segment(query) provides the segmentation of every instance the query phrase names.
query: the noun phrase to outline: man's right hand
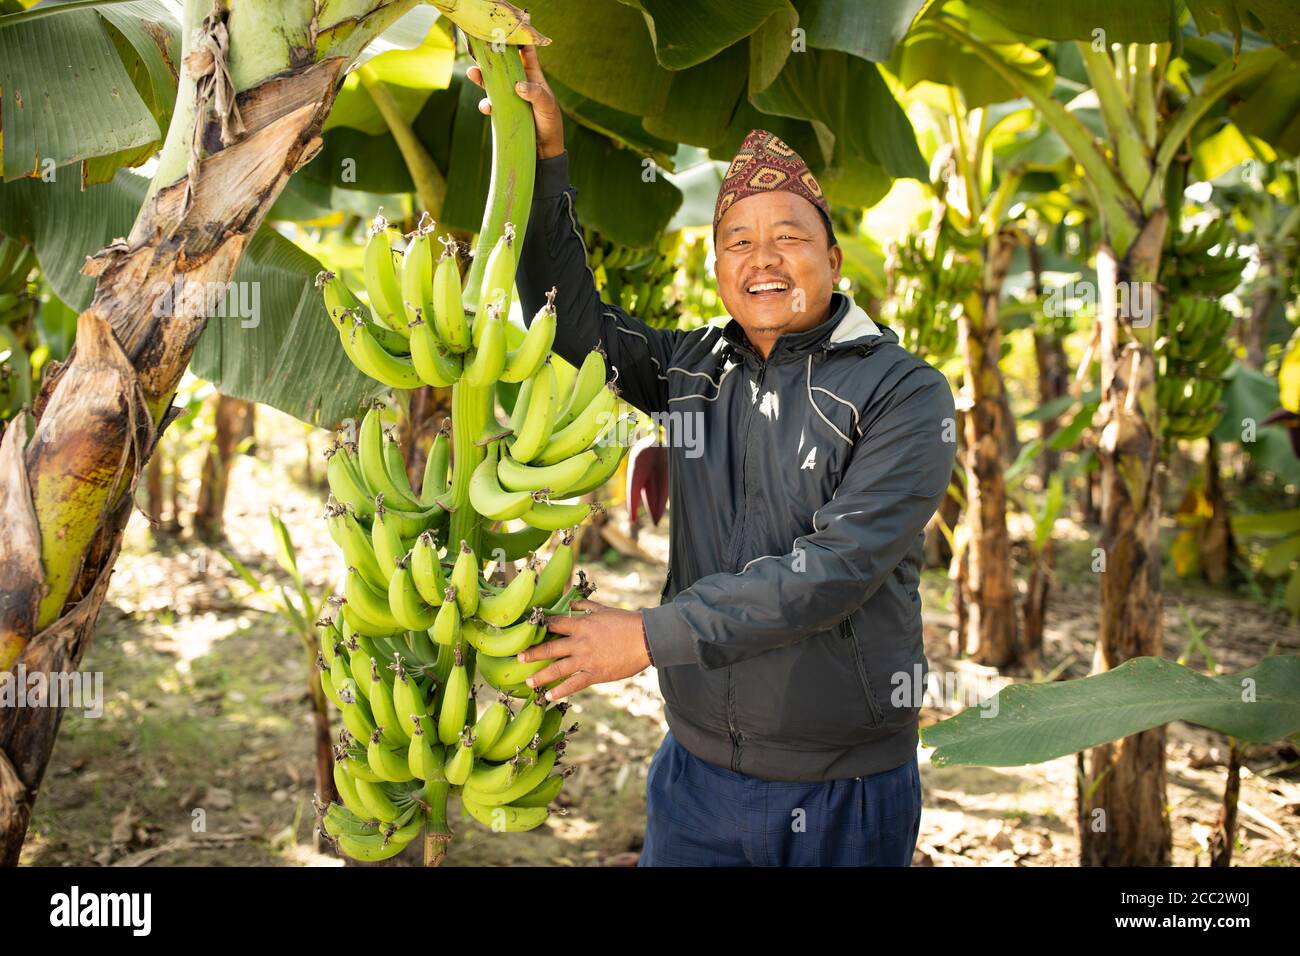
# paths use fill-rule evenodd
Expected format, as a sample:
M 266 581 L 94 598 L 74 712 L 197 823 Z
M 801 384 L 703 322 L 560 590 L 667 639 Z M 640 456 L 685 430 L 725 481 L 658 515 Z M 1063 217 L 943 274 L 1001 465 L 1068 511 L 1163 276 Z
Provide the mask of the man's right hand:
M 535 47 L 531 45 L 524 45 L 519 48 L 525 70 L 526 80 L 518 82 L 515 88 L 518 95 L 532 106 L 537 135 L 537 153 L 539 159 L 549 159 L 564 152 L 562 116 L 557 101 L 542 72 Z M 476 84 L 483 86 L 481 69 L 476 65 L 469 68 L 466 75 Z M 491 114 L 491 103 L 485 96 L 479 103 L 479 110 L 486 115 Z

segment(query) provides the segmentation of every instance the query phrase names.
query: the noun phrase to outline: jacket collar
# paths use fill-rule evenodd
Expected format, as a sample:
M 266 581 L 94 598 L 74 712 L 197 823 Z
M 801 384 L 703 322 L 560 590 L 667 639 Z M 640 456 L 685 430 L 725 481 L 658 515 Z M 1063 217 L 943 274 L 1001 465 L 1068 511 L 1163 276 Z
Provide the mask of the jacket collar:
M 819 349 L 828 351 L 878 345 L 884 342 L 898 342 L 897 336 L 892 330 L 878 326 L 852 298 L 836 290 L 832 295 L 832 304 L 828 318 L 810 329 L 779 335 L 769 357 L 770 362 L 800 358 Z M 761 361 L 760 356 L 749 341 L 742 326 L 732 317 L 723 327 L 723 337 L 741 353 Z

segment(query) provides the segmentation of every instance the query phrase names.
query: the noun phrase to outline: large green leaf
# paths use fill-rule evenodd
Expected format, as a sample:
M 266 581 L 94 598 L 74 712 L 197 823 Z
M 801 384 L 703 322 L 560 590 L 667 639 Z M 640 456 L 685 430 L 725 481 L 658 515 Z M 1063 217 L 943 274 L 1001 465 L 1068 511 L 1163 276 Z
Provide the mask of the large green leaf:
M 560 105 L 568 116 L 588 128 L 646 155 L 654 157 L 661 166 L 671 167 L 671 157 L 676 148 L 676 141 L 654 135 L 642 123 L 642 117 L 620 111 L 572 90 L 556 79 L 548 81 Z
M 365 402 L 385 390 L 354 368 L 344 353 L 313 281 L 321 264 L 272 229 L 259 230 L 241 260 L 234 277 L 235 288 L 227 302 L 226 317 L 210 317 L 190 364 L 195 374 L 212 382 L 225 395 L 268 404 L 309 423 L 330 427 L 357 414 Z
M 1264 32 L 1273 44 L 1293 58 L 1300 59 L 1300 6 L 1292 0 L 1185 0 L 1197 28 L 1202 35 L 1222 30 L 1241 36 L 1244 28 L 1254 26 Z
M 753 93 L 767 88 L 780 74 L 793 50 L 794 31 L 799 21 L 798 13 L 792 9 L 778 9 L 749 37 L 750 62 L 749 67 L 749 91 Z
M 744 93 L 749 52 L 745 43 L 738 42 L 705 62 L 674 74 L 665 108 L 661 113 L 644 117 L 643 126 L 649 133 L 667 140 L 708 148 L 717 145 L 725 136 L 737 106 Z
M 119 153 L 135 158 L 139 149 L 162 139 L 159 124 L 133 83 L 103 18 L 93 9 L 75 8 L 34 17 L 25 12 L 0 18 L 0 119 L 3 123 L 3 181 L 43 174 L 43 162 L 51 160 L 55 168 L 87 159 Z
M 762 111 L 822 123 L 835 137 L 835 152 L 831 165 L 849 169 L 859 161 L 880 166 L 889 176 L 925 179 L 929 172 L 917 145 L 914 130 L 891 93 L 875 64 L 837 51 L 810 50 L 790 57 L 780 75 L 767 89 L 750 95 L 751 101 Z
M 933 765 L 1014 766 L 1047 761 L 1175 721 L 1188 721 L 1254 744 L 1278 740 L 1300 731 L 1300 656 L 1270 657 L 1236 675 L 1207 676 L 1163 658 L 1141 657 L 1127 661 L 1110 671 L 1075 680 L 1035 684 L 1015 683 L 1003 689 L 991 700 L 921 731 L 922 743 L 937 748 L 931 758 Z
M 431 28 L 422 42 L 413 49 L 393 49 L 368 59 L 366 69 L 388 86 L 404 119 L 409 123 L 417 117 L 433 91 L 447 88 L 451 80 L 455 53 L 454 44 L 441 29 Z M 346 126 L 374 135 L 387 133 L 387 124 L 378 112 L 370 95 L 361 85 L 358 72 L 354 70 L 347 76 L 324 125 L 325 130 Z
M 1294 454 L 1286 428 L 1278 425 L 1261 425 L 1263 421 L 1281 406 L 1278 381 L 1237 362 L 1228 372 L 1222 398 L 1224 413 L 1212 436 L 1219 443 L 1239 443 L 1259 467 L 1271 472 L 1285 483 L 1300 484 L 1300 461 Z M 1250 441 L 1243 440 L 1243 436 L 1254 438 Z
M 813 47 L 838 50 L 877 62 L 889 60 L 897 43 L 907 34 L 913 20 L 927 0 L 813 0 L 794 0 L 799 12 L 799 27 L 806 31 L 807 43 Z
M 1276 61 L 1262 78 L 1241 93 L 1229 111 L 1229 115 L 1241 132 L 1257 137 L 1287 156 L 1300 155 L 1300 63 L 1284 58 L 1279 51 L 1270 49 L 1244 53 L 1241 57 L 1268 58 Z
M 577 191 L 577 211 L 581 220 L 615 242 L 626 246 L 643 247 L 652 244 L 664 230 L 682 203 L 682 194 L 661 172 L 647 167 L 639 154 L 616 146 L 606 138 L 575 123 L 569 123 L 565 133 L 571 179 Z
M 655 56 L 654 46 L 641 11 L 614 0 L 584 0 L 579 5 L 567 0 L 534 0 L 528 5 L 533 24 L 553 42 L 539 49 L 539 59 L 546 73 L 576 92 L 627 113 L 644 116 L 663 112 L 673 74 L 661 66 Z
M 1070 0 L 1066 2 L 1027 3 L 1022 0 L 979 0 L 978 10 L 997 19 L 1010 29 L 1026 36 L 1057 40 L 1100 40 L 1105 43 L 1160 42 L 1169 40 L 1178 28 L 1178 10 L 1173 0 Z
M 639 0 L 638 5 L 645 11 L 659 62 L 669 70 L 682 70 L 703 62 L 754 32 L 774 13 L 793 10 L 789 0 Z
M 956 43 L 946 35 L 935 30 L 922 20 L 899 46 L 893 64 L 894 71 L 906 88 L 910 89 L 923 80 L 959 89 L 966 108 L 972 109 L 1023 97 L 1022 86 L 1007 81 L 966 45 Z M 1008 65 L 1023 77 L 1023 82 L 1049 94 L 1055 85 L 1055 74 L 1051 63 L 1028 45 L 1016 44 L 988 44 Z

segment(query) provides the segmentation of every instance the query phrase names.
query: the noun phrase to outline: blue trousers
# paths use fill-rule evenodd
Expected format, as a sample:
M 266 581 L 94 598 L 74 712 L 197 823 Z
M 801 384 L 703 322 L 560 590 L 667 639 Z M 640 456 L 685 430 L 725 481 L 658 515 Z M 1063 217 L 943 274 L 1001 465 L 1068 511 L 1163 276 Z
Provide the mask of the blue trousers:
M 812 783 L 761 780 L 702 760 L 688 752 L 669 731 L 651 762 L 646 785 L 647 825 L 639 866 L 910 866 L 919 832 L 922 798 L 917 757 L 895 769 L 867 776 Z

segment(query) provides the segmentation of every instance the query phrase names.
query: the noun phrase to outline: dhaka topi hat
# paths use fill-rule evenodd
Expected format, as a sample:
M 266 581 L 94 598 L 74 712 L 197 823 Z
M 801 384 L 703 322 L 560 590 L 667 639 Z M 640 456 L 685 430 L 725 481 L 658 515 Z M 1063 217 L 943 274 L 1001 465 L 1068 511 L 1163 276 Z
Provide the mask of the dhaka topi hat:
M 828 203 L 812 171 L 796 151 L 772 132 L 755 128 L 746 137 L 727 170 L 716 202 L 713 224 L 715 237 L 722 216 L 736 202 L 755 194 L 776 191 L 787 191 L 800 196 L 815 206 L 821 214 L 827 229 L 829 244 L 835 244 Z

